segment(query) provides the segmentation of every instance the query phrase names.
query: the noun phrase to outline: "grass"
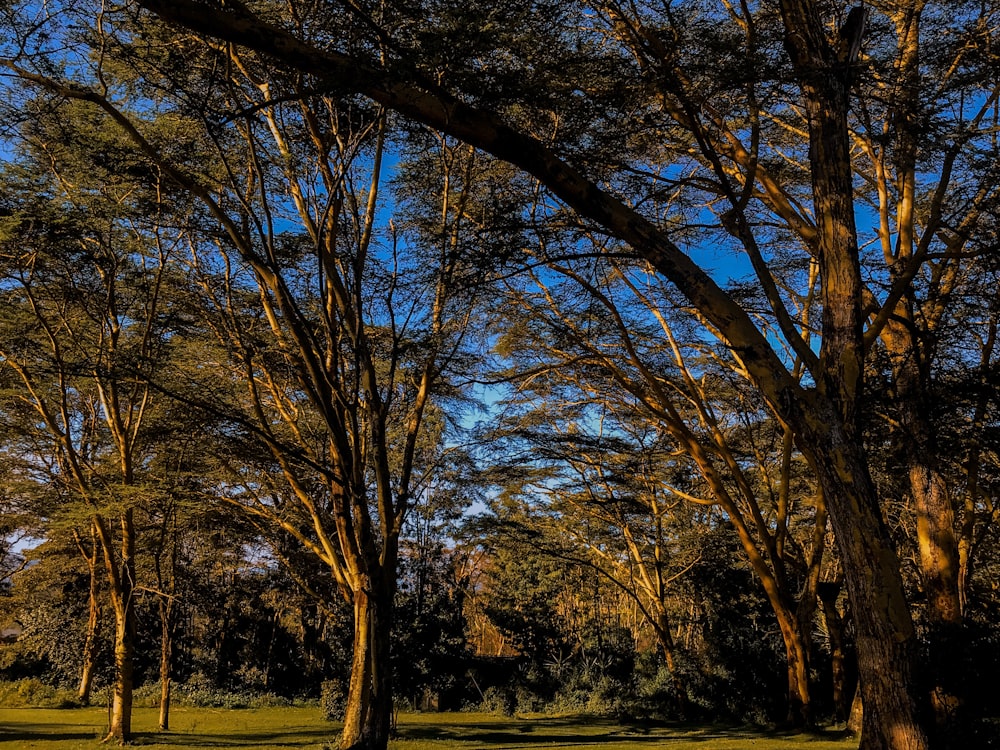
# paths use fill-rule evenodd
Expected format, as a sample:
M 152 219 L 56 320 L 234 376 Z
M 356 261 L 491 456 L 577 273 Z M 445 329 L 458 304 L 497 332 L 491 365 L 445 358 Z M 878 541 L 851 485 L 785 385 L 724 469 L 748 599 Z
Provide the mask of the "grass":
M 508 718 L 476 713 L 404 714 L 399 716 L 398 738 L 390 742 L 390 750 L 540 750 L 576 748 L 583 750 L 760 750 L 853 750 L 858 743 L 830 736 L 774 732 L 743 728 L 642 725 L 621 724 L 611 720 L 584 716 Z M 286 707 L 242 710 L 177 707 L 171 714 L 171 732 L 156 732 L 157 710 L 137 708 L 133 716 L 134 744 L 143 748 L 166 750 L 197 750 L 255 748 L 262 750 L 321 750 L 335 741 L 338 727 L 323 719 L 320 709 Z M 94 750 L 105 733 L 106 715 L 102 709 L 0 709 L 0 744 L 19 750 Z

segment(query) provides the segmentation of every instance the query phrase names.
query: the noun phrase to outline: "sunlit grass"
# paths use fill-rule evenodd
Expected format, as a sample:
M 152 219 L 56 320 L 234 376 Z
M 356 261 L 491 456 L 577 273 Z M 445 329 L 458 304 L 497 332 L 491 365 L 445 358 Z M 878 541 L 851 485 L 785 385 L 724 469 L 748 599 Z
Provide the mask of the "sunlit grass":
M 586 748 L 596 750 L 749 750 L 791 750 L 798 747 L 813 750 L 852 750 L 858 743 L 823 735 L 778 733 L 742 728 L 642 725 L 623 724 L 607 719 L 576 716 L 555 717 L 537 716 L 510 718 L 474 713 L 400 714 L 397 739 L 391 741 L 389 750 L 545 750 L 549 748 Z M 320 750 L 335 743 L 338 726 L 324 720 L 319 708 L 284 707 L 240 710 L 178 707 L 171 712 L 171 732 L 156 732 L 157 714 L 156 709 L 136 709 L 133 720 L 135 745 L 146 748 L 197 750 L 220 748 L 240 748 Z M 0 709 L 0 745 L 27 750 L 94 750 L 106 729 L 106 712 L 102 709 L 24 709 Z

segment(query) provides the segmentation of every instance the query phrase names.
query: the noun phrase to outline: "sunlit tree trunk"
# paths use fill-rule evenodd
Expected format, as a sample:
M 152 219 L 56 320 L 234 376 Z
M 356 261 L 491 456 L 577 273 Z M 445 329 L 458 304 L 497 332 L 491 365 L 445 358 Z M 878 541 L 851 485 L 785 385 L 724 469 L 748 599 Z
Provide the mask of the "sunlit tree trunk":
M 90 550 L 86 549 L 77 535 L 76 542 L 87 565 L 89 581 L 88 600 L 88 618 L 82 655 L 81 675 L 77 693 L 80 704 L 87 706 L 90 702 L 99 644 L 98 638 L 100 623 L 101 608 L 100 597 L 100 586 L 97 567 L 97 560 L 99 552 L 96 527 L 91 523 L 91 541 Z
M 817 383 L 817 399 L 795 424 L 803 452 L 811 454 L 829 505 L 831 520 L 841 555 L 856 625 L 858 660 L 865 708 L 861 750 L 925 750 L 928 740 L 917 701 L 918 691 L 915 677 L 916 635 L 908 603 L 904 594 L 899 563 L 881 513 L 877 492 L 871 479 L 858 420 L 858 400 L 863 388 L 864 341 L 861 302 L 863 295 L 855 219 L 847 118 L 852 60 L 846 59 L 842 50 L 831 45 L 817 7 L 809 0 L 781 0 L 786 46 L 796 71 L 808 120 L 813 203 L 819 232 L 817 251 L 822 279 L 823 335 Z
M 354 624 L 354 645 L 349 688 L 340 743 L 340 750 L 383 750 L 387 745 L 391 728 L 393 701 L 391 674 L 388 667 L 392 613 L 393 585 L 382 576 L 366 580 L 364 587 L 354 593 L 353 602 Z
M 160 683 L 161 688 L 160 693 L 158 727 L 160 731 L 168 731 L 171 699 L 171 676 L 173 656 L 174 604 L 171 596 L 161 594 L 158 604 L 161 634 L 161 641 L 159 671 Z
M 99 516 L 94 518 L 100 537 L 110 584 L 112 605 L 115 617 L 115 630 L 113 654 L 115 671 L 109 729 L 104 742 L 115 741 L 120 744 L 130 743 L 132 736 L 131 724 L 133 700 L 133 680 L 136 621 L 133 592 L 135 576 L 135 533 L 132 509 L 126 509 L 120 517 L 120 561 L 114 549 L 110 532 L 103 518 Z
M 176 508 L 170 502 L 164 509 L 159 538 L 152 555 L 157 587 L 157 599 L 160 628 L 160 658 L 159 665 L 160 695 L 158 727 L 160 731 L 168 731 L 171 696 L 171 677 L 174 641 L 176 576 L 177 560 L 177 537 Z
M 170 675 L 172 656 L 172 641 L 166 632 L 169 627 L 169 624 L 163 624 L 164 631 L 161 644 L 160 671 L 161 695 L 159 709 L 158 727 L 160 731 L 169 731 L 170 704 L 171 698 L 171 679 Z
M 813 722 L 809 676 L 809 650 L 798 626 L 779 616 L 779 623 L 785 647 L 788 690 L 788 712 L 787 721 L 793 725 L 809 725 Z

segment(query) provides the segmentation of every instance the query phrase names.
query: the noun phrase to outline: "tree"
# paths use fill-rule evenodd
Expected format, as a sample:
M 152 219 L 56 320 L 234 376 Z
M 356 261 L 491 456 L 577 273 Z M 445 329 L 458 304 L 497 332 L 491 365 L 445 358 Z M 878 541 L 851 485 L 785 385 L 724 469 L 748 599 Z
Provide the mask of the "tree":
M 517 450 L 517 456 L 532 452 L 548 465 L 563 464 L 571 472 L 562 484 L 544 476 L 538 491 L 575 510 L 561 515 L 567 529 L 600 552 L 609 542 L 596 529 L 606 522 L 616 525 L 629 549 L 629 567 L 647 568 L 632 534 L 649 544 L 652 532 L 639 531 L 655 521 L 656 526 L 686 515 L 673 509 L 678 501 L 717 506 L 726 515 L 773 608 L 787 650 L 789 722 L 811 723 L 809 666 L 816 591 L 824 561 L 827 516 L 823 496 L 815 490 L 811 467 L 794 448 L 793 433 L 764 408 L 758 408 L 738 369 L 701 335 L 696 324 L 649 269 L 590 236 L 569 248 L 539 244 L 538 256 L 560 258 L 549 263 L 547 277 L 526 272 L 524 285 L 512 290 L 498 345 L 519 385 L 505 404 L 503 433 L 534 448 Z M 670 555 L 655 541 L 643 588 L 653 604 L 664 597 L 662 564 Z M 669 631 L 660 625 L 663 650 L 669 651 Z M 665 617 L 661 606 L 654 606 L 650 618 Z M 803 306 L 802 326 L 808 325 L 809 307 Z
M 230 446 L 239 430 L 269 459 L 255 462 L 245 452 L 220 487 L 234 504 L 295 538 L 324 562 L 355 613 L 355 654 L 341 745 L 385 746 L 393 703 L 388 657 L 400 530 L 414 497 L 436 467 L 444 425 L 436 413 L 449 362 L 461 354 L 470 307 L 460 295 L 459 276 L 468 255 L 462 227 L 474 154 L 442 141 L 440 213 L 429 234 L 416 227 L 411 236 L 379 224 L 382 153 L 389 129 L 383 112 L 322 96 L 310 102 L 296 78 L 260 81 L 234 49 L 223 58 L 232 71 L 217 104 L 231 110 L 264 108 L 262 129 L 253 118 L 243 120 L 224 144 L 209 124 L 206 141 L 215 171 L 209 179 L 229 181 L 218 198 L 158 136 L 150 140 L 103 95 L 85 96 L 121 126 L 155 168 L 200 203 L 209 221 L 223 229 L 225 242 L 216 245 L 217 229 L 184 231 L 192 256 L 192 272 L 202 286 L 210 326 L 248 390 L 238 401 L 223 393 L 228 412 L 204 398 L 173 394 L 212 415 L 225 414 L 235 425 L 223 434 Z M 144 86 L 179 85 L 171 70 L 151 63 Z M 80 99 L 80 91 L 41 76 L 31 80 L 59 96 Z M 279 85 L 295 92 L 293 108 L 270 107 L 268 99 Z M 176 126 L 188 112 L 156 120 Z M 269 190 L 271 184 L 284 185 L 291 196 Z M 409 259 L 399 254 L 399 242 L 409 245 Z M 290 220 L 299 224 L 297 233 L 283 229 Z M 197 384 L 207 373 L 186 372 Z M 358 178 L 367 179 L 367 191 L 356 186 Z M 220 390 L 206 384 L 202 394 Z
M 321 89 L 356 92 L 415 121 L 432 126 L 519 167 L 584 220 L 627 243 L 678 289 L 724 344 L 815 465 L 837 537 L 855 615 L 866 712 L 863 747 L 926 747 L 914 667 L 916 636 L 895 553 L 882 516 L 858 422 L 866 355 L 892 316 L 898 300 L 928 259 L 918 252 L 892 280 L 884 297 L 869 297 L 863 282 L 854 212 L 849 120 L 856 39 L 841 41 L 834 16 L 846 17 L 842 3 L 781 0 L 777 19 L 768 7 L 684 3 L 683 10 L 622 8 L 609 3 L 584 16 L 575 5 L 565 9 L 524 3 L 501 11 L 533 22 L 510 34 L 474 39 L 450 47 L 434 36 L 434 26 L 453 32 L 455 14 L 412 9 L 379 19 L 355 9 L 337 17 L 337 22 L 355 22 L 347 35 L 323 13 L 277 11 L 263 20 L 244 7 L 143 0 L 141 6 L 197 32 L 257 51 L 305 75 Z M 763 320 L 729 294 L 684 251 L 670 221 L 644 212 L 643 194 L 659 192 L 661 179 L 676 187 L 708 188 L 725 206 L 712 223 L 717 235 L 730 234 L 749 260 L 769 302 Z M 804 237 L 798 252 L 815 259 L 819 269 L 819 345 L 808 345 L 789 315 L 763 241 L 773 227 Z M 773 169 L 782 162 L 782 141 L 762 150 L 763 124 L 785 136 L 808 169 L 808 186 Z M 675 155 L 693 153 L 702 168 L 691 181 L 671 169 Z M 761 94 L 776 95 L 786 118 L 762 118 Z M 953 16 L 974 29 L 984 6 L 970 3 Z M 709 49 L 688 46 L 704 28 L 723 28 Z M 808 378 L 800 382 L 776 341 L 803 361 Z M 893 70 L 902 91 L 913 92 L 904 65 Z M 962 116 L 961 127 L 983 134 L 982 121 Z M 962 154 L 970 140 L 944 138 Z M 899 3 L 902 13 L 926 7 L 920 2 Z M 618 149 L 606 150 L 609 132 L 619 138 Z M 62 91 L 94 100 L 93 93 L 71 88 Z M 753 212 L 762 207 L 772 220 L 756 221 Z M 982 77 L 972 77 L 975 91 L 985 90 Z M 748 67 L 752 75 L 719 76 Z M 571 78 L 587 71 L 589 86 Z
M 407 238 L 405 225 L 388 228 L 378 223 L 382 150 L 386 135 L 386 119 L 378 113 L 357 128 L 325 116 L 318 110 L 306 111 L 302 123 L 310 129 L 320 182 L 295 199 L 302 235 L 278 235 L 263 227 L 258 237 L 245 236 L 227 219 L 248 275 L 231 258 L 226 261 L 233 274 L 221 278 L 210 271 L 218 250 L 195 249 L 196 268 L 221 346 L 235 354 L 227 363 L 247 385 L 246 394 L 226 406 L 242 446 L 229 433 L 221 444 L 240 452 L 227 458 L 226 495 L 243 510 L 284 532 L 321 560 L 354 612 L 354 655 L 341 744 L 345 747 L 384 745 L 388 737 L 393 699 L 389 659 L 400 537 L 407 514 L 439 464 L 445 426 L 440 408 L 447 391 L 445 376 L 451 360 L 462 352 L 467 314 L 455 306 L 455 277 L 465 261 L 460 232 L 462 195 L 470 186 L 462 181 L 466 160 L 445 145 L 441 152 L 457 160 L 454 173 L 446 166 L 437 236 Z M 278 152 L 268 168 L 296 164 L 283 149 L 301 141 L 285 132 L 276 112 L 269 115 Z M 351 163 L 352 151 L 370 148 L 371 161 L 364 165 Z M 307 171 L 282 174 L 287 185 L 303 186 Z M 396 244 L 413 243 L 414 257 L 404 260 Z M 247 132 L 248 154 L 263 147 Z M 327 196 L 317 209 L 305 195 Z M 367 196 L 355 184 L 359 177 L 367 181 Z M 336 112 L 339 105 L 328 99 L 321 104 Z
M 159 232 L 155 179 L 149 192 L 136 192 L 134 184 L 97 166 L 109 152 L 126 175 L 129 159 L 119 151 L 121 140 L 71 108 L 41 112 L 24 132 L 26 178 L 8 172 L 6 182 L 14 191 L 7 208 L 3 239 L 4 293 L 6 306 L 0 351 L 7 386 L 3 406 L 7 420 L 16 421 L 22 435 L 17 446 L 35 481 L 50 482 L 57 497 L 48 522 L 78 527 L 77 536 L 92 535 L 101 551 L 115 623 L 115 689 L 108 738 L 126 742 L 130 739 L 135 637 L 136 540 L 135 509 L 145 497 L 155 496 L 143 475 L 143 465 L 153 449 L 149 429 L 154 413 L 153 395 L 139 371 L 152 369 L 163 352 L 170 322 L 159 307 L 167 282 L 166 258 L 172 249 Z M 94 549 L 87 551 L 81 541 L 81 551 L 90 566 L 96 561 Z M 84 669 L 80 694 L 87 695 L 89 676 Z M 97 616 L 91 596 L 91 626 Z

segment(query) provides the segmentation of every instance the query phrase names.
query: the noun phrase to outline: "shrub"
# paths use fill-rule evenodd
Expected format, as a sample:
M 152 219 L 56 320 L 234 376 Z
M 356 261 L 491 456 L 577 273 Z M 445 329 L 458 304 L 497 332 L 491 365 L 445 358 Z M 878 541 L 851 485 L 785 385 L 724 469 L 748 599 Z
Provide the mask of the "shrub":
M 63 708 L 79 707 L 80 703 L 73 691 L 54 687 L 43 682 L 37 678 L 26 678 L 12 682 L 0 682 L 0 705 L 7 707 Z
M 242 690 L 231 691 L 216 686 L 213 682 L 203 675 L 195 674 L 185 683 L 174 683 L 171 695 L 171 704 L 179 706 L 238 709 L 271 707 L 291 705 L 291 700 L 266 692 L 254 692 Z M 144 685 L 136 690 L 134 700 L 137 705 L 152 707 L 158 706 L 160 698 L 160 681 L 154 681 Z
M 482 701 L 480 705 L 480 710 L 485 713 L 506 716 L 512 716 L 517 706 L 517 699 L 512 689 L 495 686 L 491 686 L 484 691 Z
M 321 687 L 320 704 L 326 719 L 333 721 L 339 720 L 343 717 L 346 706 L 347 694 L 342 680 L 338 679 L 323 680 Z

